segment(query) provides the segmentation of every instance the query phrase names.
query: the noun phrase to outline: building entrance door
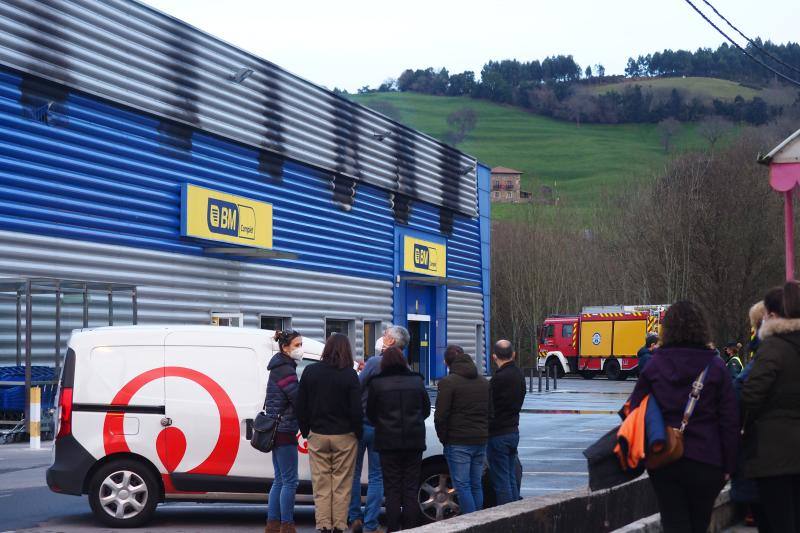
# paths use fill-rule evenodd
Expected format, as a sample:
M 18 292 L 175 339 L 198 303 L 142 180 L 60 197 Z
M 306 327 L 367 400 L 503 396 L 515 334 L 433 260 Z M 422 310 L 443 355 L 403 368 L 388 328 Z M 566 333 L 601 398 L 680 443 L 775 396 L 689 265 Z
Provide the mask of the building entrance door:
M 429 365 L 430 359 L 430 345 L 431 341 L 430 328 L 430 315 L 408 315 L 408 329 L 410 336 L 410 340 L 408 350 L 408 358 L 411 369 L 415 372 L 422 374 L 425 379 L 426 385 L 429 381 L 430 371 Z

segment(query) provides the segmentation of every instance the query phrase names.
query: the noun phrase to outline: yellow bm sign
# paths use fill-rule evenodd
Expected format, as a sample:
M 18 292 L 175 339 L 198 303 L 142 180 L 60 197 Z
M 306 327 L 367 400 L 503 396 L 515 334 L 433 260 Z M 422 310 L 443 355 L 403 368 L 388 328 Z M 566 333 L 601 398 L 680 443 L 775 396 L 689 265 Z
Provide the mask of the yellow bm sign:
M 446 245 L 431 242 L 415 238 L 408 236 L 404 236 L 404 266 L 403 270 L 423 274 L 440 277 L 446 277 Z
M 182 191 L 182 203 L 181 234 L 185 236 L 262 248 L 272 248 L 273 225 L 271 204 L 188 184 L 184 184 Z

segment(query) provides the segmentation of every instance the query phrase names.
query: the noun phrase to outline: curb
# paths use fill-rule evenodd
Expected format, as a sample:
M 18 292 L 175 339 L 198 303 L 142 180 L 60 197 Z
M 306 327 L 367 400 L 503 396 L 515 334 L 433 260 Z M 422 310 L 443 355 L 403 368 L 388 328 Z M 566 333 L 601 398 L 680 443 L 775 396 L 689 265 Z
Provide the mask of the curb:
M 618 414 L 618 410 L 586 410 L 564 409 L 546 409 L 524 408 L 519 412 L 530 414 L 560 414 L 583 415 L 614 415 Z

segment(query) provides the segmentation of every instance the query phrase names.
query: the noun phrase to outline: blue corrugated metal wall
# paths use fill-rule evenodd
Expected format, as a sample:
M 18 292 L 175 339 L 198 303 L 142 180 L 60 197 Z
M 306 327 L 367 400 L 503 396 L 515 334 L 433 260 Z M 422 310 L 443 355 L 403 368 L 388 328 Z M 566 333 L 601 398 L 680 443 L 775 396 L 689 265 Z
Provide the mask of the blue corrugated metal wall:
M 353 207 L 348 213 L 333 204 L 329 180 L 296 165 L 287 164 L 281 181 L 277 182 L 258 174 L 258 152 L 197 132 L 192 135 L 191 154 L 165 145 L 156 120 L 71 93 L 64 104 L 56 104 L 50 112 L 51 126 L 34 120 L 20 103 L 20 78 L 4 71 L 0 75 L 0 183 L 4 200 L 0 206 L 0 227 L 11 230 L 193 254 L 203 254 L 199 243 L 180 238 L 180 184 L 187 182 L 271 202 L 274 207 L 274 248 L 298 253 L 297 261 L 269 261 L 274 264 L 366 277 L 391 278 L 393 274 L 392 258 L 375 251 L 391 249 L 394 224 L 385 191 L 359 185 Z
M 50 125 L 33 119 L 31 109 L 21 104 L 21 78 L 12 71 L 0 70 L 0 179 L 3 201 L 0 205 L 0 229 L 199 255 L 203 254 L 200 243 L 180 238 L 180 184 L 187 182 L 271 202 L 274 207 L 274 248 L 299 254 L 298 261 L 260 260 L 270 264 L 388 280 L 394 276 L 393 258 L 386 251 L 392 249 L 395 225 L 386 191 L 359 184 L 352 209 L 346 212 L 333 204 L 330 180 L 298 164 L 286 163 L 281 181 L 270 179 L 259 173 L 257 151 L 201 132 L 192 133 L 190 151 L 173 146 L 159 129 L 163 122 L 71 91 L 63 102 L 54 104 L 49 113 Z M 456 215 L 448 245 L 448 276 L 482 283 L 480 229 L 479 220 Z M 411 228 L 430 232 L 439 229 L 439 208 L 414 201 L 409 222 Z

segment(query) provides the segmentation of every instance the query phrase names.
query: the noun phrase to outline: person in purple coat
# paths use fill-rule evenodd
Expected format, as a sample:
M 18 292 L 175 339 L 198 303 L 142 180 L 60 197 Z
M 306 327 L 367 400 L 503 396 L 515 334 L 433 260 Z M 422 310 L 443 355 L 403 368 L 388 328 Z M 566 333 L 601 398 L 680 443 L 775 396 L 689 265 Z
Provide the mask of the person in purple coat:
M 651 394 L 661 408 L 665 424 L 679 429 L 693 383 L 707 367 L 708 369 L 700 397 L 684 433 L 684 454 L 678 461 L 648 472 L 658 501 L 664 533 L 681 532 L 705 533 L 709 525 L 715 499 L 735 469 L 740 435 L 738 408 L 730 375 L 723 360 L 708 347 L 711 339 L 708 322 L 702 310 L 694 302 L 680 301 L 668 307 L 663 320 L 662 347 L 656 350 L 647 366 L 640 376 L 631 397 L 631 408 L 636 408 L 647 394 Z

